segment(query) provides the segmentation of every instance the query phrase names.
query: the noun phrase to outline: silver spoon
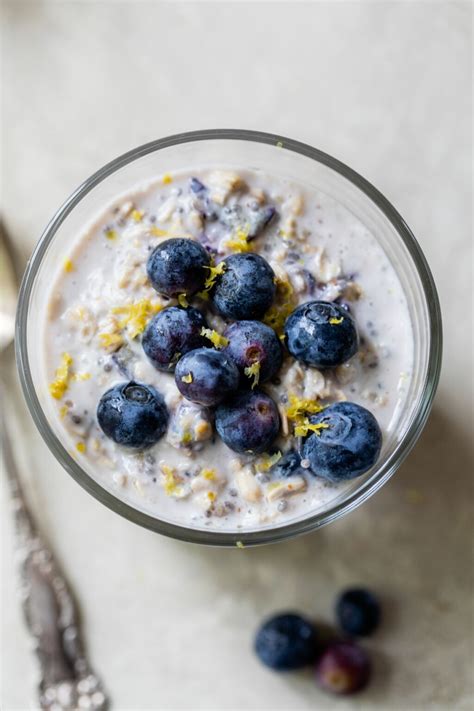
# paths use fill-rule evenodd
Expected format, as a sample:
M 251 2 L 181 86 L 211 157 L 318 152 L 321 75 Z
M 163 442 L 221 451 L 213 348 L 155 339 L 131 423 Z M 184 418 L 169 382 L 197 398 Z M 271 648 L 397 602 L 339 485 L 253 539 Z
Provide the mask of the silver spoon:
M 52 553 L 39 532 L 27 503 L 13 455 L 4 409 L 0 407 L 1 438 L 5 470 L 10 487 L 20 565 L 21 585 L 21 598 L 27 626 L 33 638 L 35 651 L 40 664 L 39 699 L 40 708 L 46 711 L 70 711 L 80 709 L 103 711 L 108 707 L 109 702 L 100 681 L 91 668 L 86 657 L 80 634 L 77 607 L 68 585 Z M 0 223 L 0 357 L 13 340 L 16 300 L 16 282 L 4 228 Z M 5 389 L 0 382 L 2 392 L 0 402 L 5 402 Z

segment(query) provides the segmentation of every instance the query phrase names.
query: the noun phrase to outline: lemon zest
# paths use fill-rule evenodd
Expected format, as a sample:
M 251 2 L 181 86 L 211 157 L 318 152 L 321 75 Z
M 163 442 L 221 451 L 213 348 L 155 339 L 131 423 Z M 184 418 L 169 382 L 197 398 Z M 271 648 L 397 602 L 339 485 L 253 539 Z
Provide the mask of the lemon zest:
M 150 228 L 150 234 L 157 237 L 163 237 L 168 235 L 168 231 L 160 228 L 154 225 Z
M 109 240 L 114 240 L 117 238 L 117 234 L 116 230 L 112 229 L 106 229 L 104 232 L 105 237 Z
M 81 441 L 76 444 L 76 450 L 81 453 L 84 453 L 86 450 L 86 444 L 83 442 Z
M 227 338 L 217 332 L 217 331 L 203 327 L 201 330 L 200 335 L 201 335 L 209 339 L 217 349 L 221 349 L 228 345 L 229 342 Z
M 71 380 L 79 382 L 89 380 L 91 377 L 91 373 L 87 372 L 83 372 L 81 373 L 76 373 L 72 375 Z
M 264 454 L 260 461 L 258 462 L 257 466 L 258 470 L 263 472 L 268 471 L 281 459 L 282 455 L 281 450 L 272 455 Z
M 119 328 L 123 329 L 126 328 L 127 332 L 131 339 L 135 338 L 144 331 L 147 324 L 151 317 L 163 309 L 163 305 L 151 302 L 148 298 L 137 302 L 112 309 L 112 314 L 120 314 L 124 316 L 119 322 Z
M 162 181 L 164 185 L 169 184 L 173 182 L 173 177 L 168 173 L 167 173 L 163 176 Z
M 161 465 L 162 472 L 164 476 L 164 490 L 167 496 L 179 496 L 182 492 L 182 487 L 178 485 L 178 481 L 176 477 L 175 470 L 167 465 Z
M 74 269 L 74 265 L 71 259 L 66 259 L 64 262 L 64 271 L 67 273 L 69 273 L 73 271 Z
M 249 230 L 240 228 L 236 232 L 235 236 L 230 239 L 223 244 L 233 251 L 240 253 L 247 252 L 251 251 L 251 246 L 248 240 Z
M 253 381 L 251 386 L 251 390 L 255 388 L 259 381 L 261 364 L 260 365 L 260 361 L 256 360 L 252 365 L 245 368 L 244 372 L 247 377 L 252 378 L 253 376 Z
M 101 346 L 104 348 L 117 350 L 119 348 L 124 344 L 124 339 L 120 334 L 112 333 L 100 333 L 99 336 L 101 342 Z
M 213 502 L 217 497 L 216 493 L 212 491 L 208 491 L 210 492 L 207 492 L 207 496 L 210 501 Z
M 236 541 L 235 546 L 240 549 L 244 549 L 245 547 L 242 541 L 238 540 L 240 541 Z
M 298 422 L 301 417 L 307 414 L 315 414 L 320 412 L 325 408 L 314 400 L 301 398 L 291 393 L 289 395 L 289 405 L 286 409 L 286 415 L 289 420 Z
M 189 305 L 188 300 L 187 302 L 186 294 L 183 293 L 178 295 L 178 301 L 179 305 L 183 308 L 187 308 Z
M 182 382 L 187 383 L 189 383 L 188 384 L 193 382 L 193 378 L 192 373 L 188 373 L 188 374 L 181 377 Z
M 276 285 L 276 303 L 270 307 L 264 316 L 263 321 L 264 323 L 274 329 L 279 336 L 283 336 L 283 330 L 285 322 L 294 309 L 295 305 L 294 300 L 294 290 L 289 280 L 275 277 L 274 282 Z
M 314 424 L 310 423 L 308 418 L 304 418 L 303 422 L 297 425 L 294 430 L 295 436 L 299 437 L 303 437 L 307 435 L 309 431 L 316 433 L 319 437 L 321 429 L 328 429 L 329 425 L 325 423 L 316 423 Z
M 62 405 L 59 411 L 59 414 L 62 420 L 65 417 L 69 410 L 69 407 L 66 405 Z
M 224 261 L 221 261 L 217 266 L 211 265 L 210 267 L 206 266 L 203 268 L 209 269 L 209 275 L 206 280 L 204 286 L 204 292 L 211 290 L 215 283 L 218 277 L 224 273 L 226 269 L 226 265 Z
M 339 318 L 331 318 L 329 319 L 329 323 L 332 325 L 338 325 L 342 323 L 344 319 L 345 318 L 341 317 Z
M 181 441 L 182 441 L 182 444 L 186 445 L 191 443 L 193 441 L 193 437 L 190 431 L 188 430 L 186 430 L 183 434 Z
M 214 469 L 203 469 L 201 473 L 204 479 L 211 481 L 214 481 L 216 478 L 216 473 Z
M 137 209 L 133 209 L 131 213 L 131 218 L 136 222 L 141 222 L 143 218 L 144 214 L 144 212 Z
M 49 386 L 49 391 L 53 398 L 60 400 L 66 391 L 67 391 L 70 377 L 70 368 L 73 362 L 73 358 L 66 352 L 61 355 L 61 362 L 55 373 L 55 379 Z

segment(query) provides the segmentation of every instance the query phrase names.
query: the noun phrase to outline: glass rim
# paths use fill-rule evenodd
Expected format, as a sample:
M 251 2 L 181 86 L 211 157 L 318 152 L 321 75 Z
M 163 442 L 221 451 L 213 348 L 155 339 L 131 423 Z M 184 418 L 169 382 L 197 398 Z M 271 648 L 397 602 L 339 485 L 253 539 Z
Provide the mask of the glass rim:
M 425 257 L 414 235 L 402 217 L 383 194 L 357 172 L 330 155 L 309 145 L 280 135 L 251 130 L 231 129 L 207 129 L 176 134 L 146 143 L 121 155 L 108 163 L 83 182 L 65 201 L 46 226 L 28 262 L 20 287 L 15 328 L 15 345 L 17 365 L 24 396 L 36 426 L 54 456 L 78 484 L 103 504 L 125 518 L 145 528 L 182 541 L 218 546 L 250 546 L 280 541 L 315 530 L 350 512 L 369 498 L 393 475 L 415 444 L 429 415 L 439 379 L 442 357 L 442 327 L 440 306 L 435 284 Z M 36 393 L 29 362 L 27 339 L 30 298 L 38 270 L 45 254 L 58 229 L 79 202 L 95 187 L 114 173 L 135 160 L 168 147 L 205 140 L 229 140 L 254 142 L 286 149 L 318 162 L 335 171 L 354 185 L 374 203 L 392 225 L 408 251 L 420 280 L 428 315 L 429 347 L 426 373 L 417 408 L 405 434 L 384 463 L 375 472 L 344 500 L 319 513 L 271 528 L 231 532 L 190 528 L 157 518 L 126 503 L 95 481 L 72 457 L 51 428 Z

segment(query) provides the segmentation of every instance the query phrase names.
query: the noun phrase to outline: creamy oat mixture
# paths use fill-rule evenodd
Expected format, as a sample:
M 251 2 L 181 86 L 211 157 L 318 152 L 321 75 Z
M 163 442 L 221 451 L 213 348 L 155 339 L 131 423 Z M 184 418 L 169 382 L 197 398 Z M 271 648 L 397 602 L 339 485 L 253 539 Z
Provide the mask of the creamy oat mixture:
M 410 379 L 412 363 L 412 333 L 407 304 L 395 271 L 375 238 L 348 210 L 323 193 L 258 172 L 210 169 L 164 176 L 110 205 L 77 240 L 61 266 L 61 273 L 52 287 L 48 315 L 44 325 L 46 375 L 65 443 L 82 465 L 100 484 L 128 503 L 155 516 L 191 527 L 236 530 L 276 525 L 322 510 L 350 484 L 334 485 L 310 474 L 275 480 L 271 476 L 271 465 L 294 444 L 293 429 L 307 413 L 308 402 L 328 403 L 347 399 L 365 406 L 376 416 L 386 440 L 396 427 Z M 305 367 L 287 354 L 277 378 L 261 387 L 277 402 L 281 418 L 281 433 L 270 453 L 256 456 L 235 454 L 216 436 L 210 412 L 181 398 L 172 375 L 155 369 L 142 351 L 141 336 L 152 315 L 178 301 L 159 296 L 147 280 L 146 265 L 149 254 L 163 240 L 176 236 L 199 240 L 213 254 L 214 264 L 231 253 L 249 251 L 260 253 L 274 269 L 277 285 L 276 300 L 263 320 L 281 335 L 285 317 L 299 304 L 314 298 L 348 305 L 356 321 L 361 341 L 359 351 L 349 362 L 330 371 Z M 101 395 L 112 386 L 129 379 L 153 385 L 164 397 L 171 415 L 167 433 L 154 447 L 142 453 L 125 450 L 106 438 L 96 422 L 96 408 Z M 205 312 L 211 329 L 209 345 L 219 346 L 226 323 L 210 311 L 206 293 L 189 301 Z M 207 186 L 206 201 L 198 186 Z

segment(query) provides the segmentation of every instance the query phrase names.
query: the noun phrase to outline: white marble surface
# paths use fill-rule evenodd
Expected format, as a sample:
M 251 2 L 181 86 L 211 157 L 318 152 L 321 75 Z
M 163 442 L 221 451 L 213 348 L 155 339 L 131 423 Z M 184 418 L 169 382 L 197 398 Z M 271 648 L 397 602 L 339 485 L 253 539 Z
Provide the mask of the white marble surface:
M 472 575 L 469 541 L 472 533 L 471 478 L 471 368 L 469 314 L 471 300 L 470 83 L 471 4 L 466 2 L 280 2 L 31 2 L 3 1 L 2 212 L 22 265 L 49 217 L 73 188 L 99 166 L 128 148 L 168 133 L 214 126 L 256 128 L 285 134 L 314 144 L 344 160 L 377 185 L 398 208 L 420 240 L 434 272 L 443 305 L 446 341 L 444 371 L 433 416 L 415 451 L 393 480 L 361 509 L 324 530 L 288 543 L 245 552 L 199 548 L 160 538 L 121 519 L 86 494 L 57 465 L 31 424 L 13 378 L 8 406 L 16 411 L 16 444 L 34 507 L 78 593 L 93 661 L 104 677 L 117 710 L 344 709 L 472 709 L 472 677 L 469 664 Z M 374 653 L 376 672 L 372 688 L 357 700 L 335 701 L 317 691 L 309 675 L 277 676 L 258 665 L 250 649 L 251 634 L 263 615 L 280 608 L 298 608 L 321 619 L 329 619 L 334 594 L 342 585 L 364 582 L 380 592 L 386 608 L 386 624 L 367 645 Z M 4 500 L 2 511 L 2 683 L 0 706 L 7 711 L 30 708 L 34 698 L 34 667 L 18 607 L 8 510 Z

